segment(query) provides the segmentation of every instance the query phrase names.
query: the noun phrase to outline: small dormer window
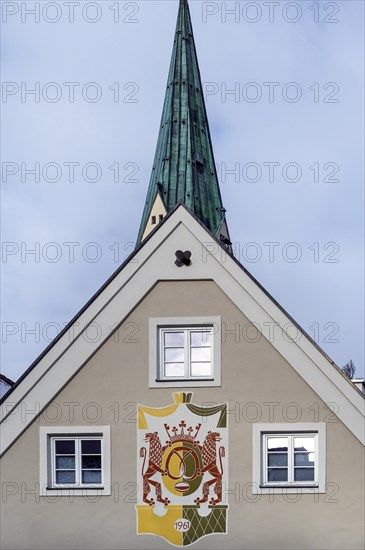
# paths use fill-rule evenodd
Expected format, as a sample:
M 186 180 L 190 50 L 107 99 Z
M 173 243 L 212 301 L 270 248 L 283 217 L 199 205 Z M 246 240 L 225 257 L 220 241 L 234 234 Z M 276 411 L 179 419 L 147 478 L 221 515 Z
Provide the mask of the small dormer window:
M 207 326 L 205 327 L 165 327 L 159 329 L 159 351 L 158 380 L 197 380 L 201 379 L 213 380 L 213 364 L 212 360 L 213 342 L 213 326 Z
M 221 386 L 220 327 L 221 322 L 219 317 L 208 317 L 206 318 L 166 318 L 150 319 L 150 387 L 216 386 Z
M 164 217 L 163 214 L 160 214 L 159 217 L 159 222 L 161 222 L 162 221 Z
M 151 219 L 151 224 L 154 225 L 156 224 L 156 216 L 152 216 Z

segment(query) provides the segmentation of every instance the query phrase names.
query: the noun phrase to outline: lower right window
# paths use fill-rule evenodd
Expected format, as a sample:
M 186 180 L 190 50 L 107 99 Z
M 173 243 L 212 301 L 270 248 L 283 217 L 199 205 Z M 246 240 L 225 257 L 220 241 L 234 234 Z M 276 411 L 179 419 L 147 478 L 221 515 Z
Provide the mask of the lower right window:
M 253 481 L 259 492 L 271 492 L 276 489 L 295 490 L 300 488 L 304 492 L 311 492 L 315 490 L 319 492 L 324 492 L 325 480 L 325 451 L 326 447 L 325 440 L 325 423 L 315 424 L 295 424 L 295 430 L 293 425 L 281 424 L 254 424 L 253 457 Z
M 264 460 L 264 484 L 271 484 L 275 485 L 306 484 L 312 485 L 318 483 L 318 433 L 300 433 L 296 432 L 291 434 L 263 434 Z

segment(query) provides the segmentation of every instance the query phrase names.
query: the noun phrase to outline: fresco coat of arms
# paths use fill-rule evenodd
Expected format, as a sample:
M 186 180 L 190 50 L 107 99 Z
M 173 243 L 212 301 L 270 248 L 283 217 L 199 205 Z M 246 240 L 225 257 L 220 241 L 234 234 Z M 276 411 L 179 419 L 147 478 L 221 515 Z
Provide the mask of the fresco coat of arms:
M 159 535 L 175 546 L 188 546 L 205 535 L 227 533 L 227 505 L 224 501 L 222 487 L 228 484 L 227 474 L 228 450 L 227 403 L 211 406 L 197 406 L 191 402 L 192 393 L 173 393 L 174 403 L 164 408 L 154 408 L 138 405 L 137 443 L 137 477 L 138 487 L 137 522 L 137 533 Z

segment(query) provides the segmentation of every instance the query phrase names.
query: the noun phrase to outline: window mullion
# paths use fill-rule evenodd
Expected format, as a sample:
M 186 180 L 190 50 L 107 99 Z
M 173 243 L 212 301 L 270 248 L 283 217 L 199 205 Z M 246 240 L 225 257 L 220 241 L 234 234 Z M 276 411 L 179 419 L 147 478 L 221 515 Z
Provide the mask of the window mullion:
M 190 333 L 189 329 L 185 329 L 184 332 L 184 348 L 185 372 L 185 378 L 188 379 L 190 378 Z
M 314 482 L 317 483 L 319 482 L 318 463 L 318 434 L 315 434 L 314 437 Z
M 209 338 L 211 354 L 210 358 L 211 366 L 211 375 L 214 379 L 215 373 L 214 375 L 215 363 L 215 354 L 214 345 L 213 330 L 210 330 L 209 333 Z
M 294 479 L 294 437 L 295 436 L 292 435 L 288 436 L 288 481 L 289 483 L 293 483 Z
M 164 336 L 164 331 L 161 329 L 159 332 L 159 355 L 160 353 L 159 362 L 159 378 L 161 379 L 165 378 L 165 357 Z
M 75 461 L 76 471 L 76 483 L 77 485 L 81 485 L 81 439 L 77 438 L 75 442 L 76 443 L 75 447 L 76 453 Z
M 268 450 L 267 446 L 268 436 L 266 435 L 264 435 L 264 448 L 263 465 L 264 479 L 264 483 L 267 483 L 268 481 L 268 462 L 267 458 L 268 454 Z
M 55 438 L 52 438 L 51 441 L 51 486 L 54 486 L 56 482 L 56 461 L 55 452 L 56 447 L 55 442 Z
M 100 481 L 103 486 L 104 484 L 104 449 L 103 445 L 104 443 L 102 439 L 101 442 L 100 452 L 101 460 L 101 479 Z

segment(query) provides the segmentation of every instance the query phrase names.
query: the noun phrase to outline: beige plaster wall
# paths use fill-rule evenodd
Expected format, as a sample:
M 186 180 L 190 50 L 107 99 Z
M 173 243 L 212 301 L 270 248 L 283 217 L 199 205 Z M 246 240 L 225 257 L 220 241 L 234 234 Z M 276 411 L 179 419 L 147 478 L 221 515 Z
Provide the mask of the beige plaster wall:
M 49 549 L 73 549 L 170 548 L 169 544 L 160 538 L 148 535 L 136 536 L 136 522 L 134 486 L 136 479 L 136 402 L 152 406 L 164 406 L 172 402 L 172 388 L 148 389 L 148 317 L 220 315 L 227 328 L 232 328 L 238 322 L 242 328 L 249 322 L 213 281 L 185 281 L 181 282 L 160 282 L 121 326 L 118 337 L 111 337 L 54 400 L 61 409 L 61 419 L 53 424 L 56 408 L 51 407 L 29 427 L 4 456 L 1 462 L 2 491 L 1 522 L 1 547 L 5 549 L 32 548 Z M 222 341 L 222 388 L 194 388 L 194 403 L 228 401 L 231 412 L 229 416 L 229 488 L 236 493 L 230 493 L 228 535 L 207 536 L 194 544 L 195 548 L 260 549 L 266 548 L 309 549 L 363 549 L 364 487 L 364 451 L 362 445 L 341 422 L 331 416 L 318 396 L 264 338 L 253 344 L 242 338 L 236 343 L 233 335 Z M 252 422 L 249 418 L 257 411 L 262 412 L 256 421 L 286 422 L 286 404 L 295 402 L 300 408 L 300 422 L 314 422 L 315 410 L 319 411 L 318 421 L 327 420 L 327 481 L 330 485 L 327 495 L 302 495 L 296 503 L 282 496 L 252 495 L 249 485 L 252 480 Z M 101 409 L 101 417 L 95 425 L 111 425 L 113 494 L 95 499 L 59 497 L 54 500 L 39 496 L 39 427 L 49 425 L 90 425 L 85 419 L 85 412 L 94 413 L 94 408 L 87 409 L 89 403 L 97 403 Z M 277 402 L 274 418 L 269 418 L 268 402 Z M 73 423 L 70 417 L 70 402 L 75 403 Z M 256 408 L 246 406 L 254 402 Z

